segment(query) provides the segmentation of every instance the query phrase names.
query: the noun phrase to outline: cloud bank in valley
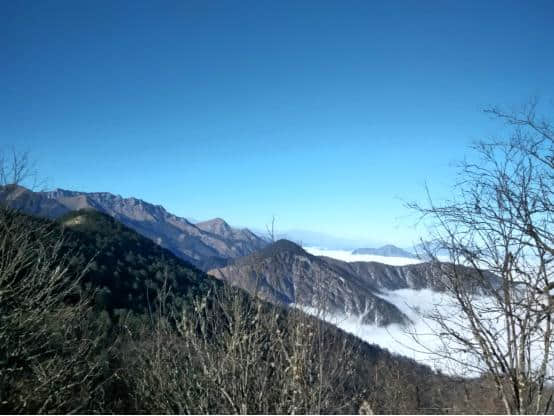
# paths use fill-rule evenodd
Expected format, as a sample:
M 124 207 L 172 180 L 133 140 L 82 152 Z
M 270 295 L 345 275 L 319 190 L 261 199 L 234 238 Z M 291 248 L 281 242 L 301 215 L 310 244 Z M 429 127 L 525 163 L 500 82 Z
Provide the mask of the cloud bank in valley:
M 327 314 L 321 315 L 313 308 L 302 307 L 301 309 L 313 315 L 317 315 L 325 320 L 371 344 L 375 344 L 387 349 L 391 352 L 411 358 L 434 369 L 450 374 L 460 374 L 460 369 L 447 360 L 437 358 L 431 351 L 438 351 L 443 347 L 441 338 L 434 334 L 432 322 L 425 318 L 426 314 L 432 312 L 435 308 L 439 308 L 446 313 L 451 313 L 454 306 L 446 295 L 427 289 L 422 290 L 403 289 L 392 291 L 387 291 L 380 294 L 382 298 L 394 304 L 411 320 L 412 324 L 405 327 L 397 324 L 382 327 L 362 324 L 360 317 L 352 315 L 345 315 Z
M 394 353 L 408 357 L 446 374 L 467 377 L 476 377 L 485 367 L 478 356 L 470 352 L 460 352 L 460 343 L 440 335 L 441 330 L 438 324 L 429 318 L 430 314 L 439 312 L 441 316 L 446 317 L 457 330 L 471 338 L 467 331 L 470 331 L 464 316 L 453 298 L 446 294 L 427 289 L 419 290 L 402 289 L 390 291 L 383 291 L 379 296 L 395 305 L 413 322 L 405 327 L 396 324 L 383 327 L 362 324 L 360 317 L 341 315 L 320 315 L 315 309 L 302 307 L 306 312 L 319 317 L 371 344 L 375 344 Z M 483 312 L 483 324 L 487 326 L 491 332 L 501 334 L 505 333 L 504 321 L 490 312 Z M 542 345 L 537 341 L 532 348 L 533 362 L 538 365 L 544 352 Z M 492 298 L 476 296 L 474 300 L 476 308 L 484 310 L 492 303 Z M 554 375 L 554 362 L 550 362 L 547 372 Z M 502 351 L 507 344 L 499 340 Z M 452 354 L 452 347 L 456 347 L 456 353 Z

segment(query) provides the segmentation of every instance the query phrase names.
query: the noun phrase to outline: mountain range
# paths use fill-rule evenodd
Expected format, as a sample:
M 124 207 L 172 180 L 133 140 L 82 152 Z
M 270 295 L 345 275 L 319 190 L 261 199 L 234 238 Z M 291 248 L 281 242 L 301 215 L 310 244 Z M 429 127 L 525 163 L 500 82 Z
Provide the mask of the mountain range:
M 247 229 L 235 229 L 220 218 L 194 224 L 183 218 L 167 212 L 162 206 L 152 204 L 136 198 L 126 198 L 106 192 L 87 193 L 58 189 L 47 192 L 34 192 L 19 186 L 0 187 L 0 200 L 12 207 L 32 215 L 50 218 L 59 218 L 73 211 L 91 210 L 106 214 L 184 260 L 220 279 L 276 304 L 302 307 L 355 318 L 361 323 L 382 326 L 407 323 L 410 319 L 395 306 L 385 299 L 386 291 L 402 289 L 423 289 L 442 290 L 444 270 L 430 263 L 395 266 L 374 262 L 347 262 L 323 256 L 314 256 L 293 242 L 283 239 L 272 244 Z M 413 257 L 411 253 L 390 245 L 375 249 L 357 249 L 354 253 L 386 256 Z
M 2 386 L 5 395 L 0 403 L 1 413 L 10 413 L 18 405 L 24 411 L 48 405 L 59 414 L 75 409 L 101 413 L 159 412 L 161 402 L 169 413 L 178 413 L 189 392 L 220 391 L 213 387 L 241 385 L 243 371 L 235 372 L 235 365 L 248 364 L 252 374 L 268 370 L 270 383 L 265 388 L 274 388 L 278 398 L 290 383 L 290 362 L 287 357 L 301 350 L 302 378 L 309 387 L 314 374 L 322 374 L 328 389 L 346 394 L 348 407 L 340 407 L 343 413 L 356 413 L 367 397 L 382 397 L 384 387 L 394 389 L 393 408 L 389 402 L 379 402 L 371 407 L 378 412 L 392 411 L 411 413 L 423 406 L 436 406 L 438 398 L 446 403 L 458 396 L 455 381 L 411 360 L 366 343 L 323 321 L 262 302 L 255 302 L 242 290 L 230 291 L 226 302 L 224 285 L 218 281 L 108 215 L 92 209 L 75 210 L 58 216 L 56 222 L 0 208 L 3 218 L 3 261 L 11 267 L 24 264 L 16 279 L 4 279 L 5 293 L 16 301 L 3 303 L 2 352 L 10 358 L 0 363 L 9 370 Z M 233 261 L 236 265 L 249 263 L 255 255 L 272 266 L 277 258 L 285 271 L 291 259 L 308 262 L 305 267 L 319 268 L 325 277 L 334 273 L 328 259 L 308 255 L 299 246 L 287 241 L 279 241 L 249 256 Z M 68 284 L 78 279 L 80 289 L 75 287 L 66 298 L 47 297 L 49 303 L 38 297 L 41 307 L 32 309 L 33 316 L 25 308 L 29 294 L 18 285 L 29 283 L 38 269 L 47 276 L 62 269 Z M 383 322 L 394 322 L 396 310 L 366 288 L 347 282 L 344 294 L 351 288 L 362 291 L 369 312 L 372 301 Z M 187 311 L 200 319 L 192 334 L 175 329 L 173 311 Z M 226 400 L 209 400 L 210 408 L 198 407 L 200 413 L 206 409 L 218 413 L 232 413 L 236 408 L 226 406 Z M 168 402 L 152 400 L 153 393 L 167 394 L 169 383 L 176 386 Z M 199 350 L 192 350 L 187 342 L 189 335 L 205 342 Z M 222 369 L 206 378 L 204 364 L 213 358 L 209 370 Z M 234 348 L 243 360 L 229 361 L 230 348 Z M 306 287 L 326 280 L 313 278 L 303 283 Z M 21 340 L 30 341 L 32 350 L 22 348 Z M 276 319 L 276 327 L 257 323 Z M 273 354 L 284 359 L 266 360 L 267 354 Z M 278 413 L 282 407 L 275 406 L 265 413 Z M 36 323 L 26 317 L 45 316 Z M 85 308 L 78 301 L 89 295 Z M 334 401 L 330 399 L 328 408 L 334 411 Z M 61 380 L 70 388 L 60 390 Z M 337 279 L 347 274 L 335 271 Z M 14 329 L 6 333 L 6 322 Z M 257 399 L 261 390 L 257 386 L 255 392 Z M 245 333 L 253 337 L 234 337 Z M 257 331 L 248 332 L 253 324 Z M 33 195 L 19 192 L 27 198 Z M 15 253 L 25 260 L 23 264 Z
M 183 218 L 167 212 L 162 206 L 152 204 L 136 198 L 126 198 L 106 192 L 85 193 L 60 189 L 46 192 L 34 192 L 19 186 L 8 186 L 0 189 L 0 200 L 12 207 L 29 214 L 53 219 L 75 210 L 90 209 L 107 214 L 172 252 L 176 255 L 203 270 L 224 266 L 231 259 L 251 254 L 267 245 L 266 241 L 247 229 L 235 229 L 220 218 L 194 224 Z
M 384 326 L 394 323 L 405 323 L 405 317 L 395 306 L 380 298 L 376 286 L 351 274 L 345 273 L 324 258 L 311 255 L 296 244 L 287 240 L 280 240 L 258 252 L 236 260 L 228 267 L 212 269 L 207 273 L 227 282 L 240 287 L 273 303 L 315 308 L 328 313 L 359 316 L 361 323 L 373 323 Z
M 373 262 L 346 262 L 323 256 L 315 256 L 307 252 L 300 246 L 287 240 L 280 240 L 249 256 L 236 259 L 225 267 L 211 270 L 207 272 L 217 278 L 242 288 L 273 303 L 298 306 L 337 316 L 354 317 L 362 324 L 385 326 L 395 323 L 402 324 L 409 322 L 409 318 L 385 298 L 386 292 L 402 289 L 430 289 L 436 291 L 445 290 L 445 269 L 453 265 L 426 263 L 396 266 Z M 460 271 L 469 277 L 473 274 L 469 269 L 458 266 Z

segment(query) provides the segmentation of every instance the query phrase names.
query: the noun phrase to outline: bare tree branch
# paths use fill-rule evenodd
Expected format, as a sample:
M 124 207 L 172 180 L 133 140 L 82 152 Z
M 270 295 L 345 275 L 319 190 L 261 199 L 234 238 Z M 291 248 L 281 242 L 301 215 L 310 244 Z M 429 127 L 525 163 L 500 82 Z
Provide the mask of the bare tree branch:
M 503 121 L 512 128 L 512 134 L 508 139 L 477 142 L 473 148 L 481 158 L 476 162 L 463 161 L 452 199 L 438 204 L 433 201 L 428 190 L 427 205 L 407 204 L 421 214 L 421 221 L 427 225 L 433 237 L 433 246 L 446 249 L 453 265 L 469 266 L 476 271 L 475 278 L 469 279 L 455 267 L 444 267 L 434 251 L 428 248 L 427 255 L 442 269 L 448 292 L 463 319 L 445 315 L 438 310 L 428 317 L 447 348 L 433 352 L 454 361 L 458 366 L 492 375 L 507 413 L 546 413 L 550 410 L 551 393 L 547 394 L 546 385 L 554 381 L 552 335 L 554 240 L 553 220 L 554 160 L 554 136 L 551 122 L 536 115 L 536 101 L 519 111 L 510 113 L 495 108 L 487 109 L 487 113 Z

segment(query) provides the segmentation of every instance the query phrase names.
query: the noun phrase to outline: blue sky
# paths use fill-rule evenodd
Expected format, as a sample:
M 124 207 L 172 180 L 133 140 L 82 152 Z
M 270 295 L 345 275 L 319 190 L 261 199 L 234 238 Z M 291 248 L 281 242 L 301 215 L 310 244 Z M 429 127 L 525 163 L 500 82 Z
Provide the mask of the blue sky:
M 498 125 L 482 114 L 481 109 L 490 104 L 517 106 L 535 94 L 548 103 L 554 96 L 554 4 L 550 1 L 425 1 L 379 2 L 359 1 L 254 1 L 101 2 L 2 2 L 0 17 L 0 90 L 0 145 L 31 151 L 41 177 L 48 178 L 48 186 L 87 191 L 108 191 L 161 204 L 175 214 L 203 219 L 219 216 L 234 224 L 262 228 L 275 214 L 279 229 L 300 228 L 342 236 L 407 245 L 417 236 L 402 200 L 422 200 L 425 180 L 438 195 L 446 195 L 456 173 L 452 163 L 464 157 L 471 141 L 494 133 Z

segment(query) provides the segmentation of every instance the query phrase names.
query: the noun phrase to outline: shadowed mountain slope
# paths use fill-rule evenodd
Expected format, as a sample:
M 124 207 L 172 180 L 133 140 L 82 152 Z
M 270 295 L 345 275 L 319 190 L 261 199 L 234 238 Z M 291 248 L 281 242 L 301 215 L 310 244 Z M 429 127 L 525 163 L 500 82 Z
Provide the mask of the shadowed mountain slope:
M 402 266 L 389 265 L 377 262 L 347 262 L 327 257 L 321 257 L 325 262 L 339 274 L 350 274 L 355 275 L 371 286 L 379 290 L 415 289 L 415 290 L 426 289 L 431 289 L 436 291 L 440 291 L 444 290 L 443 272 L 441 268 L 429 262 Z
M 146 312 L 155 307 L 157 293 L 164 285 L 170 289 L 169 298 L 178 305 L 192 297 L 205 294 L 216 284 L 215 280 L 189 263 L 177 257 L 171 252 L 105 214 L 88 209 L 67 213 L 56 221 L 61 224 L 64 234 L 64 249 L 72 255 L 72 263 L 76 272 L 89 262 L 88 269 L 83 278 L 83 282 L 98 289 L 96 301 L 108 310 L 127 309 L 139 312 Z

